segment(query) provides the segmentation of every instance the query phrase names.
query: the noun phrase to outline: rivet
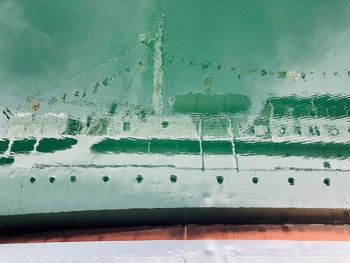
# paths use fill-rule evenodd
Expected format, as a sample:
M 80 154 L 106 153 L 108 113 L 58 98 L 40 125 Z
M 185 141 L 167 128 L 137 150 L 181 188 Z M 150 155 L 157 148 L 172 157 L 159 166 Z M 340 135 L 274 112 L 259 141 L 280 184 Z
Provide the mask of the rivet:
M 143 176 L 141 175 L 137 175 L 136 178 L 137 183 L 141 183 L 143 180 Z
M 288 181 L 290 185 L 294 185 L 295 183 L 295 179 L 293 177 L 289 177 L 288 180 Z
M 162 128 L 167 128 L 169 125 L 170 124 L 166 121 L 163 121 L 161 122 Z
M 50 178 L 49 176 L 49 182 L 52 183 L 55 181 L 55 177 L 51 176 Z
M 30 177 L 30 182 L 33 183 L 37 180 L 33 177 Z
M 170 180 L 172 183 L 176 183 L 177 181 L 177 176 L 176 175 L 172 175 L 170 176 Z
M 222 184 L 224 180 L 224 177 L 222 176 L 217 176 L 216 179 L 218 184 Z
M 324 162 L 323 163 L 324 168 L 328 169 L 332 167 L 331 166 L 329 162 L 326 161 Z
M 76 182 L 77 177 L 75 176 L 70 176 L 70 181 L 74 183 L 75 182 Z
M 259 180 L 259 178 L 257 177 L 252 177 L 252 182 L 255 184 L 257 184 Z
M 102 179 L 104 182 L 108 182 L 109 181 L 109 177 L 107 176 L 103 176 Z
M 329 186 L 331 182 L 329 178 L 324 178 L 324 180 L 323 181 L 326 186 Z

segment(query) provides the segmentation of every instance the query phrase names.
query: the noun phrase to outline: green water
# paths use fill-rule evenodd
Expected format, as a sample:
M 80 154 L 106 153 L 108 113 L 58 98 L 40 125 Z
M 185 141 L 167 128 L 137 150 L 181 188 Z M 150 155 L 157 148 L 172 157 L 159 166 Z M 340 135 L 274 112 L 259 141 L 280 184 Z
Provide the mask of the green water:
M 4 139 L 10 121 L 15 113 L 30 112 L 33 119 L 43 113 L 64 113 L 69 116 L 64 135 L 76 135 L 83 132 L 83 122 L 87 129 L 86 135 L 106 135 L 111 117 L 123 112 L 123 119 L 135 115 L 143 123 L 150 115 L 161 114 L 244 114 L 252 120 L 252 124 L 269 126 L 271 118 L 313 119 L 318 118 L 343 120 L 344 126 L 350 114 L 349 92 L 350 72 L 350 5 L 349 1 L 309 0 L 305 1 L 283 0 L 216 1 L 212 0 L 132 0 L 128 1 L 104 0 L 100 1 L 84 0 L 69 1 L 27 0 L 0 0 L 0 106 L 4 107 L 0 119 L 0 136 Z M 169 140 L 121 140 L 105 139 L 91 148 L 96 152 L 149 152 L 149 146 L 154 153 L 183 153 L 200 154 L 198 142 Z M 318 156 L 346 156 L 347 146 L 310 144 L 295 146 L 289 142 L 279 145 L 267 142 L 260 145 L 254 144 L 255 150 L 267 155 L 286 155 L 290 154 L 306 156 L 310 149 Z M 39 143 L 38 151 L 49 152 L 71 148 L 76 142 L 66 138 L 61 140 L 47 139 Z M 203 141 L 204 153 L 218 153 L 231 154 L 230 142 L 217 142 Z M 27 153 L 33 150 L 35 139 L 16 140 L 10 150 L 15 153 Z M 253 155 L 250 143 L 243 145 L 238 142 L 237 151 Z M 215 133 L 210 124 L 203 123 L 203 135 Z M 4 153 L 10 142 L 0 140 L 0 151 Z M 124 120 L 122 128 L 125 133 L 131 130 L 130 122 Z M 317 129 L 309 132 L 319 135 Z M 170 123 L 164 122 L 163 129 Z M 295 134 L 300 132 L 295 126 Z
M 348 1 L 309 0 L 305 1 L 272 0 L 258 1 L 204 0 L 199 2 L 195 0 L 122 1 L 108 0 L 99 1 L 85 0 L 67 1 L 25 0 L 1 0 L 0 5 L 0 103 L 13 111 L 29 111 L 32 98 L 42 101 L 39 111 L 69 112 L 85 116 L 87 112 L 103 110 L 106 101 L 125 101 L 146 106 L 151 104 L 153 55 L 151 49 L 140 43 L 139 34 L 143 34 L 150 39 L 158 27 L 161 14 L 165 14 L 164 41 L 164 95 L 165 109 L 169 107 L 167 102 L 169 98 L 191 92 L 201 92 L 203 75 L 212 76 L 212 93 L 237 93 L 249 96 L 258 109 L 270 94 L 281 96 L 293 94 L 346 93 L 349 79 L 345 71 L 348 67 L 349 55 L 350 5 Z M 268 76 L 261 78 L 260 70 L 285 71 L 294 70 L 307 73 L 314 72 L 313 76 L 307 74 L 307 81 L 293 81 L 289 79 Z M 75 90 L 80 90 L 79 96 L 86 92 L 84 100 L 75 99 Z M 101 83 L 94 94 L 93 86 L 96 82 Z M 320 74 L 324 71 L 328 73 L 325 79 Z M 336 77 L 332 72 L 339 72 L 340 77 Z M 113 82 L 107 79 L 117 75 Z M 236 69 L 226 71 L 227 67 Z M 255 70 L 260 74 L 251 74 Z

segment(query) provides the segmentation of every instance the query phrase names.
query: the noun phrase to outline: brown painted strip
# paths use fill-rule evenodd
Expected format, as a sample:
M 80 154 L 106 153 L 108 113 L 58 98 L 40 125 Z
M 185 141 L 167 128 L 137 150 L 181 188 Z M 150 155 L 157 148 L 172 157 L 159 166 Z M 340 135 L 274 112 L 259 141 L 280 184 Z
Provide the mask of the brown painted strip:
M 110 228 L 75 230 L 68 230 L 51 232 L 4 235 L 0 236 L 0 243 L 23 243 L 56 242 L 72 242 L 95 241 L 120 241 L 155 240 L 285 240 L 308 241 L 350 241 L 350 225 L 190 225 L 187 226 L 140 227 Z

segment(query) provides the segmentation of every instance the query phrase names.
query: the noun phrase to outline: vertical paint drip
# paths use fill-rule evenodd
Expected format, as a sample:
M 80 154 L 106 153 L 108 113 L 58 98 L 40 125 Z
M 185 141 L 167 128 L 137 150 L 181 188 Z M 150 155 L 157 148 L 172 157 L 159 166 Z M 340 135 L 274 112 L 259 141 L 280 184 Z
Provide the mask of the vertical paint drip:
M 154 44 L 154 55 L 153 78 L 153 87 L 152 106 L 154 113 L 158 115 L 162 113 L 163 102 L 162 101 L 163 78 L 163 43 L 163 38 L 165 18 L 164 14 L 163 13 L 162 18 L 159 27 L 159 28 L 156 34 Z
M 205 170 L 205 166 L 204 157 L 202 141 L 203 141 L 202 126 L 202 121 L 200 118 L 199 122 L 198 131 L 197 130 L 199 141 L 200 150 L 201 160 L 201 170 L 203 171 Z
M 234 164 L 236 167 L 237 172 L 239 172 L 239 166 L 238 159 L 236 151 L 235 144 L 234 142 L 235 138 L 233 131 L 231 119 L 229 117 L 228 119 L 228 133 L 230 136 L 232 147 L 233 160 Z

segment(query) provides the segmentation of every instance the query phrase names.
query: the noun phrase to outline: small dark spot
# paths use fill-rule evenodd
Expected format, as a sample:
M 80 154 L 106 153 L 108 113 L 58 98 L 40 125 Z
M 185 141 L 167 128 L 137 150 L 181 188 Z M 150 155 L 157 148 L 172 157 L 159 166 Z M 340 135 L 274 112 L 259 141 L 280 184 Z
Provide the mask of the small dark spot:
M 70 181 L 74 183 L 75 181 L 76 183 L 77 177 L 76 176 L 70 176 Z
M 247 134 L 250 135 L 254 135 L 255 133 L 255 126 L 253 125 L 249 125 L 247 128 Z
M 263 76 L 267 75 L 267 71 L 264 69 L 263 68 L 260 72 L 260 75 Z
M 204 71 L 204 69 L 208 69 L 211 64 L 211 62 L 206 60 L 205 61 L 201 63 L 201 67 Z
M 282 78 L 280 79 L 284 78 L 283 79 L 287 77 L 287 72 L 285 71 L 279 71 L 278 74 L 278 78 Z
M 130 128 L 130 122 L 124 122 L 123 125 L 123 131 L 130 131 L 131 126 Z
M 64 93 L 61 98 L 61 99 L 64 104 L 67 98 L 67 93 Z
M 170 176 L 170 180 L 172 183 L 176 183 L 177 181 L 177 176 L 176 175 L 172 175 Z
M 102 179 L 104 182 L 108 182 L 109 181 L 109 177 L 107 176 L 103 176 Z
M 329 126 L 328 133 L 330 136 L 336 136 L 340 134 L 340 132 L 338 128 L 334 126 L 331 126 L 330 128 Z
M 114 101 L 111 105 L 109 110 L 108 113 L 112 115 L 116 113 L 117 112 L 118 104 L 115 102 Z
M 259 180 L 259 178 L 257 177 L 252 177 L 252 182 L 255 184 L 257 184 Z
M 323 162 L 323 164 L 324 168 L 328 169 L 332 167 L 331 166 L 329 162 L 327 161 Z
M 30 177 L 30 182 L 33 183 L 37 180 L 33 177 Z
M 222 184 L 224 180 L 224 177 L 222 176 L 217 176 L 216 179 L 218 184 Z
M 55 177 L 51 176 L 50 178 L 49 176 L 49 181 L 50 183 L 54 183 L 55 179 Z
M 294 129 L 295 134 L 302 135 L 302 131 L 300 126 L 296 126 Z
M 77 97 L 79 96 L 79 90 L 75 90 L 74 92 L 74 96 Z
M 97 90 L 99 86 L 99 82 L 96 82 L 93 87 L 93 91 L 91 92 L 96 93 L 97 93 Z
M 137 183 L 141 183 L 143 180 L 143 176 L 141 175 L 137 175 L 136 178 Z
M 9 121 L 10 119 L 10 118 L 6 111 L 2 111 L 2 112 L 6 117 Z
M 104 79 L 102 83 L 103 83 L 104 86 L 109 86 L 110 82 L 109 78 L 105 78 L 107 79 Z
M 88 129 L 91 125 L 92 120 L 92 116 L 88 116 L 86 120 L 86 126 Z
M 222 65 L 218 65 L 217 68 L 218 70 L 222 70 Z
M 163 121 L 161 122 L 162 128 L 167 128 L 169 125 L 170 124 L 166 121 Z
M 286 133 L 287 127 L 285 125 L 281 125 L 279 131 L 279 136 L 283 136 L 287 134 Z
M 290 185 L 294 185 L 295 184 L 295 180 L 294 177 L 290 177 L 289 176 L 288 181 Z
M 326 186 L 329 186 L 330 184 L 330 179 L 328 178 L 324 178 L 324 180 L 323 181 Z
M 314 126 L 309 126 L 309 134 L 315 136 L 320 136 L 320 131 L 318 127 L 316 126 L 312 127 Z

